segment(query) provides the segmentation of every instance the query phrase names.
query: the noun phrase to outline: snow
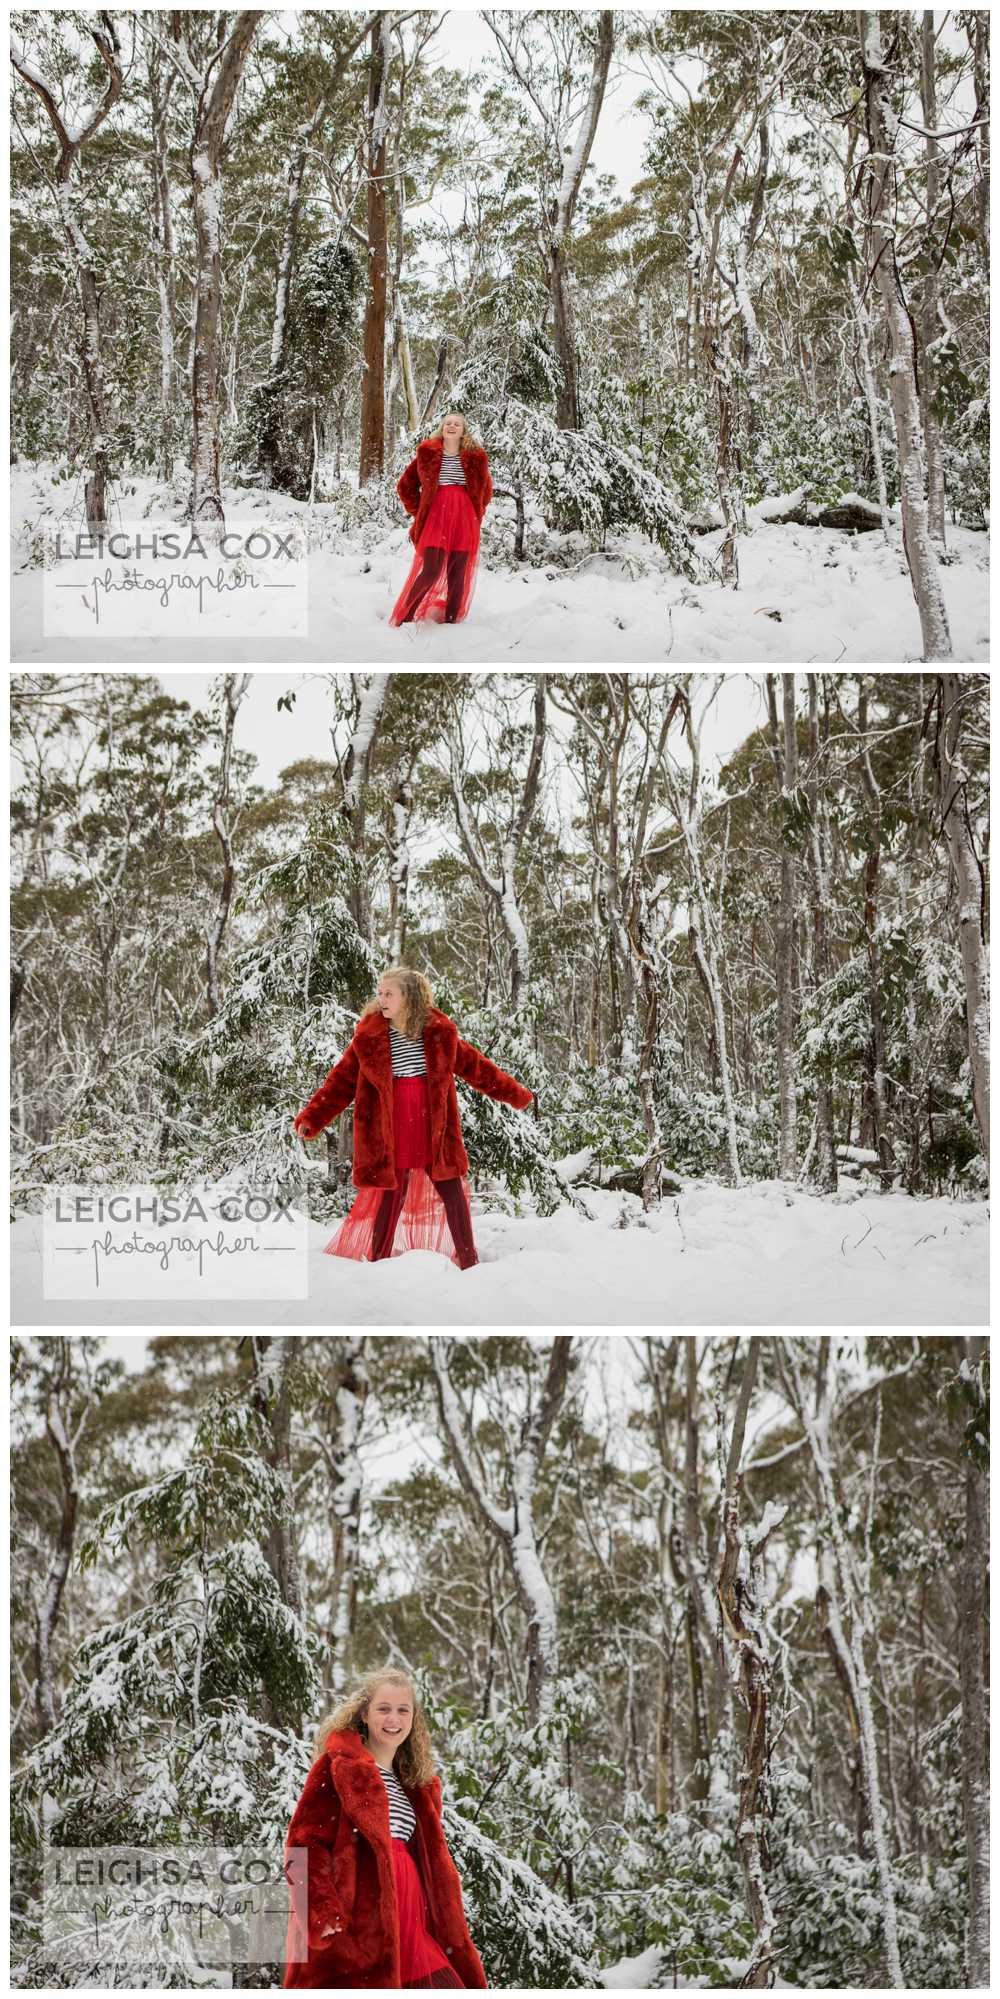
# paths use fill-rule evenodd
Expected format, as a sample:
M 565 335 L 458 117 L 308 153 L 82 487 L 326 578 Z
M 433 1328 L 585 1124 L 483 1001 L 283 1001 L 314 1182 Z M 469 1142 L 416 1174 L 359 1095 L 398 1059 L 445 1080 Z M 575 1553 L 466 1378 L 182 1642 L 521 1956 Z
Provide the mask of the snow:
M 326 1257 L 322 1248 L 333 1232 L 332 1224 L 309 1224 L 309 1297 L 300 1301 L 248 1303 L 196 1299 L 171 1303 L 170 1323 L 180 1325 L 462 1326 L 466 1325 L 841 1326 L 984 1325 L 987 1321 L 987 1205 L 982 1201 L 917 1200 L 897 1190 L 884 1196 L 852 1186 L 825 1198 L 772 1179 L 735 1188 L 695 1180 L 644 1219 L 638 1197 L 589 1188 L 582 1193 L 593 1220 L 565 1205 L 550 1217 L 473 1212 L 481 1264 L 465 1272 L 432 1252 L 411 1252 L 375 1266 Z M 41 1219 L 21 1214 L 12 1228 L 13 1324 L 162 1324 L 156 1306 L 129 1301 L 113 1318 L 106 1304 L 45 1302 L 41 1283 Z
M 414 669 L 508 661 L 519 667 L 538 661 L 593 663 L 903 663 L 921 660 L 920 624 L 902 547 L 899 508 L 890 510 L 891 538 L 766 521 L 767 502 L 751 513 L 753 532 L 740 539 L 740 589 L 690 581 L 670 571 L 665 554 L 637 531 L 610 540 L 606 552 L 590 551 L 581 535 L 562 537 L 573 565 L 502 566 L 485 545 L 471 612 L 459 627 L 419 623 L 392 629 L 386 623 L 412 555 L 404 522 L 372 543 L 343 533 L 334 506 L 315 505 L 309 561 L 309 627 L 307 638 L 254 635 L 254 606 L 240 598 L 233 640 L 164 638 L 151 601 L 144 636 L 72 641 L 72 662 L 322 661 L 324 665 L 382 663 Z M 82 510 L 82 486 L 52 485 L 51 469 L 12 468 L 12 518 L 15 524 L 12 655 L 16 661 L 68 661 L 68 641 L 45 638 L 42 627 L 42 570 L 23 566 L 34 533 Z M 950 564 L 939 572 L 957 661 L 988 660 L 988 536 L 949 524 Z M 309 515 L 309 506 L 277 495 L 227 485 L 222 496 L 227 517 L 291 520 Z M 145 509 L 168 512 L 153 477 L 129 477 L 127 498 L 113 488 L 109 510 L 145 519 Z M 492 523 L 513 518 L 509 502 L 500 501 L 486 515 L 486 543 Z M 715 557 L 724 531 L 718 526 L 697 543 L 704 554 Z

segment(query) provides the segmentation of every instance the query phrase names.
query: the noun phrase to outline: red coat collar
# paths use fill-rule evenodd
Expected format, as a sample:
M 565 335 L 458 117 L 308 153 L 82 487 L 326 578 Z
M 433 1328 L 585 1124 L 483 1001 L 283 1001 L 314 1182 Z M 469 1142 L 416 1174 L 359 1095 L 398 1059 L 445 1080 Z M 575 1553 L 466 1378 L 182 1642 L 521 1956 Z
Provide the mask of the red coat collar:
M 392 1090 L 391 1048 L 388 1023 L 378 1011 L 362 1015 L 354 1034 L 354 1045 L 361 1067 L 381 1089 Z M 453 1072 L 459 1032 L 454 1023 L 439 1009 L 433 1008 L 428 1018 L 424 1038 L 428 1077 L 429 1081 L 444 1079 Z
M 388 1798 L 385 1785 L 373 1755 L 355 1730 L 336 1731 L 327 1740 L 325 1752 L 329 1762 L 333 1785 L 350 1817 L 369 1836 L 389 1836 Z M 403 1785 L 420 1818 L 440 1817 L 441 1795 L 441 1778 L 436 1772 L 428 1784 L 417 1786 Z
M 429 469 L 432 463 L 439 463 L 443 453 L 443 438 L 430 438 L 422 441 L 417 449 L 417 465 L 423 471 L 425 467 Z M 475 445 L 462 449 L 459 454 L 464 468 L 485 459 L 486 454 L 481 447 Z

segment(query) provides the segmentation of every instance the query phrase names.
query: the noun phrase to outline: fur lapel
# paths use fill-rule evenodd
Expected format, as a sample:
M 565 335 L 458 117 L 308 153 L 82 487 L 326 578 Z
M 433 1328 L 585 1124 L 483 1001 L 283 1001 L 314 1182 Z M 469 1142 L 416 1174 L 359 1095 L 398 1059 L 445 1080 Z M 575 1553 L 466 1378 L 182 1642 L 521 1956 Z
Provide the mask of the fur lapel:
M 443 439 L 426 439 L 421 442 L 417 449 L 417 466 L 423 481 L 432 473 L 439 476 L 443 450 Z M 483 449 L 477 445 L 461 449 L 459 454 L 467 479 L 471 468 L 476 468 L 485 457 Z
M 355 1032 L 354 1041 L 360 1065 L 382 1094 L 391 1093 L 392 1084 L 391 1051 L 388 1022 L 378 1012 L 362 1015 Z
M 329 1760 L 333 1785 L 350 1818 L 373 1844 L 388 1843 L 391 1838 L 388 1799 L 385 1785 L 374 1758 L 362 1739 L 353 1729 L 335 1732 L 329 1739 L 326 1752 Z M 441 1777 L 435 1774 L 428 1784 L 421 1786 L 403 1785 L 419 1819 L 425 1824 L 440 1819 Z
M 378 1012 L 362 1015 L 353 1040 L 361 1067 L 382 1093 L 392 1093 L 391 1045 L 388 1024 Z M 424 1038 L 429 1083 L 445 1085 L 453 1070 L 458 1038 L 457 1029 L 449 1017 L 437 1008 L 433 1008 L 428 1017 Z

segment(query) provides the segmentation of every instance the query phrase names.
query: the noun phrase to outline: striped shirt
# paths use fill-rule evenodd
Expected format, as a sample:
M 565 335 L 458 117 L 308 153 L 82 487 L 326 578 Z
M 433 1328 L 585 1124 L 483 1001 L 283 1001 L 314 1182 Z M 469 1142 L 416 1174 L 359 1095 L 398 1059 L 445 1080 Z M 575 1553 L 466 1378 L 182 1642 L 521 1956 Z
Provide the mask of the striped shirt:
M 425 1076 L 427 1072 L 423 1036 L 412 1038 L 402 1035 L 390 1022 L 391 1067 L 393 1077 L 416 1077 Z
M 379 1766 L 388 1797 L 391 1836 L 408 1842 L 415 1829 L 415 1816 L 412 1805 L 394 1770 L 385 1769 Z
M 439 477 L 439 486 L 459 486 L 464 487 L 466 484 L 464 470 L 462 466 L 460 453 L 453 453 L 443 452 Z

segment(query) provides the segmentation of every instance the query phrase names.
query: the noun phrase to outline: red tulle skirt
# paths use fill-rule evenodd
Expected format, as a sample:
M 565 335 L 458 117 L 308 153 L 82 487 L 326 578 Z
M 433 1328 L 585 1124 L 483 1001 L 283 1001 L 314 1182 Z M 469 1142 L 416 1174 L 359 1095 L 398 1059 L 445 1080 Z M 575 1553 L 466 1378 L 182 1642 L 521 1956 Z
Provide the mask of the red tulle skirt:
M 422 1879 L 414 1857 L 405 1841 L 394 1837 L 391 1841 L 393 1857 L 400 1937 L 401 1988 L 424 1987 L 462 1987 L 462 1982 L 453 1969 L 443 1949 L 430 1933 L 428 1905 Z
M 426 1077 L 393 1079 L 393 1130 L 397 1171 L 410 1170 L 406 1196 L 395 1230 L 391 1252 L 393 1257 L 414 1249 L 424 1249 L 448 1255 L 455 1264 L 460 1263 L 443 1201 L 429 1175 L 431 1148 L 428 1094 Z M 346 1218 L 325 1248 L 325 1253 L 357 1260 L 371 1260 L 376 1219 L 386 1190 L 377 1187 L 360 1189 Z M 462 1179 L 466 1202 L 470 1194 L 468 1179 Z
M 478 571 L 480 536 L 478 517 L 466 488 L 445 486 L 438 489 L 415 548 L 413 561 L 404 586 L 390 615 L 389 624 L 394 627 L 409 621 L 459 622 L 467 615 Z

